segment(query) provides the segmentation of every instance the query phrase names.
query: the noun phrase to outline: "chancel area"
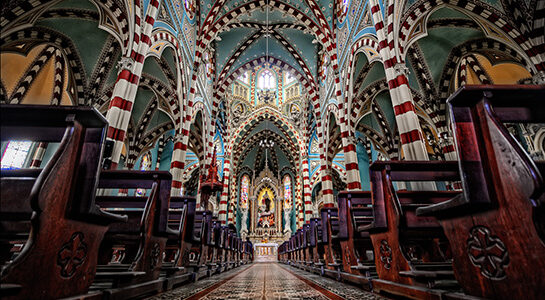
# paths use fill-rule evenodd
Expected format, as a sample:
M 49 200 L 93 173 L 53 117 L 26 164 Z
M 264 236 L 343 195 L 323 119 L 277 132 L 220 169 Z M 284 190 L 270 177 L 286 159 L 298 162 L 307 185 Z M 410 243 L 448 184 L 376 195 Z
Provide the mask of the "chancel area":
M 0 21 L 1 188 L 0 193 L 0 296 L 5 299 L 543 299 L 545 294 L 545 37 L 545 1 L 469 0 L 15 0 L 1 2 Z

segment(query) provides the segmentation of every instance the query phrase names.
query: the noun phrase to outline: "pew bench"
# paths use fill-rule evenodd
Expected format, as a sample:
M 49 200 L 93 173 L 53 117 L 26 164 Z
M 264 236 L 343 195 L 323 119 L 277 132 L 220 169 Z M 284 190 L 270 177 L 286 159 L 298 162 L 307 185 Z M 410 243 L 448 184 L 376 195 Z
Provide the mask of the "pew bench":
M 110 223 L 127 220 L 125 216 L 117 216 L 102 211 L 95 205 L 95 186 L 101 162 L 107 122 L 96 110 L 88 107 L 68 107 L 28 105 L 2 105 L 1 132 L 2 141 L 25 140 L 36 142 L 59 143 L 57 150 L 42 169 L 1 170 L 0 221 L 0 261 L 2 265 L 0 293 L 7 299 L 25 299 L 32 298 L 53 299 L 86 294 L 94 279 L 99 245 Z M 41 276 L 35 276 L 37 270 Z
M 168 227 L 177 234 L 169 236 L 166 242 L 164 260 L 161 268 L 163 278 L 165 276 L 164 290 L 169 290 L 181 284 L 191 280 L 192 274 L 189 269 L 189 254 L 191 246 L 191 234 L 195 213 L 196 201 L 194 197 L 185 196 L 181 197 L 170 197 Z
M 341 236 L 339 236 L 339 232 L 340 226 L 338 209 L 333 207 L 322 208 L 320 213 L 321 215 L 322 241 L 324 245 L 324 274 L 332 278 L 339 280 L 341 280 L 341 273 L 343 265 L 342 263 Z
M 376 272 L 375 263 L 373 257 L 373 245 L 369 233 L 369 229 L 373 228 L 375 219 L 373 211 L 371 192 L 365 191 L 340 191 L 337 197 L 339 216 L 339 231 L 338 236 L 340 241 L 342 254 L 343 270 L 341 277 L 346 280 L 362 286 L 368 290 L 371 288 L 370 280 L 372 276 L 376 276 Z
M 165 250 L 167 239 L 177 238 L 180 233 L 168 227 L 168 218 L 170 195 L 170 190 L 172 177 L 169 172 L 159 171 L 143 171 L 112 170 L 101 171 L 98 184 L 98 189 L 103 189 L 102 194 L 95 199 L 98 206 L 105 212 L 128 216 L 127 222 L 118 222 L 110 225 L 99 250 L 97 272 L 91 290 L 101 290 L 110 297 L 118 297 L 122 298 L 133 297 L 160 292 L 164 285 L 160 276 L 163 259 L 162 255 Z M 117 193 L 118 189 L 145 189 L 142 195 L 129 196 L 125 195 L 108 195 L 112 193 Z
M 440 297 L 447 289 L 454 290 L 459 289 L 453 273 L 450 246 L 441 226 L 435 217 L 417 216 L 416 209 L 457 197 L 462 191 L 413 190 L 395 190 L 394 182 L 410 182 L 418 187 L 418 182 L 438 182 L 459 180 L 459 170 L 456 162 L 432 161 L 419 162 L 411 161 L 379 161 L 372 164 L 370 168 L 372 188 L 374 222 L 361 228 L 366 228 L 370 235 L 374 247 L 376 268 L 380 281 L 373 281 L 374 290 L 400 295 L 411 295 L 415 298 L 424 297 Z
M 545 123 L 545 86 L 491 86 L 465 86 L 452 95 L 447 101 L 461 173 L 463 192 L 457 197 L 424 207 L 417 208 L 416 213 L 421 216 L 434 216 L 438 218 L 452 246 L 455 273 L 466 294 L 479 297 L 500 299 L 508 295 L 512 298 L 543 299 L 543 279 L 545 275 L 545 203 L 544 162 L 534 162 L 517 140 L 509 132 L 505 123 Z M 490 255 L 496 263 L 491 264 L 481 260 L 482 255 Z

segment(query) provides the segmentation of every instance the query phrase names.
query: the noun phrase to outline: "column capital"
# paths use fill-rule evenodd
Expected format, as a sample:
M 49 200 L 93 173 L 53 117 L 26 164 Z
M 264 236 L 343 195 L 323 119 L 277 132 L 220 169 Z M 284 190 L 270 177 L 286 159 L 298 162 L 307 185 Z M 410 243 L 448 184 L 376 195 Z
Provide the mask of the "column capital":
M 403 75 L 408 76 L 410 73 L 409 69 L 406 65 L 405 63 L 400 62 L 400 63 L 395 64 L 393 68 L 395 72 L 396 76 Z
M 541 84 L 545 84 L 545 71 L 540 71 L 536 73 L 532 78 L 533 83 L 536 84 L 540 85 Z
M 345 137 L 347 141 L 350 144 L 354 144 L 354 146 L 357 142 L 357 140 L 356 137 L 352 134 L 350 134 Z
M 116 67 L 118 70 L 118 74 L 124 70 L 131 70 L 133 67 L 135 63 L 135 61 L 133 58 L 129 57 L 122 57 L 118 62 L 116 66 Z

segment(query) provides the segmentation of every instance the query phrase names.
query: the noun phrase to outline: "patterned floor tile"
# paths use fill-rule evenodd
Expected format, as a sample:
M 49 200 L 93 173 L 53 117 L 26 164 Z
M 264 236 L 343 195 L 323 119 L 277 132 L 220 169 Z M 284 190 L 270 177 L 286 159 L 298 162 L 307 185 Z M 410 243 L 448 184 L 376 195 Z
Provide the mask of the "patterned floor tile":
M 354 299 L 378 300 L 383 298 L 358 288 L 300 270 L 275 263 L 255 263 L 242 269 L 237 269 L 190 284 L 181 287 L 149 299 L 157 300 L 162 299 L 184 299 L 200 293 L 200 299 L 210 300 L 215 299 L 258 299 L 262 300 L 283 299 Z M 297 277 L 301 276 L 315 284 L 316 289 Z M 213 286 L 221 281 L 226 281 L 218 286 Z M 327 294 L 328 290 L 334 294 Z

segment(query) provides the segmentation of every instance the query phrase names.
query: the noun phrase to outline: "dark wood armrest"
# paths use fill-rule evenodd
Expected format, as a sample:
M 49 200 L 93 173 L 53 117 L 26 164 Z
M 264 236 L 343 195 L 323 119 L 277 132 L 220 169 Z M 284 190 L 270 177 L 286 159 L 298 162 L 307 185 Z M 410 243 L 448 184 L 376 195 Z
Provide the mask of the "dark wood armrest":
M 94 205 L 89 212 L 81 214 L 80 217 L 84 219 L 88 222 L 101 225 L 108 225 L 114 223 L 125 223 L 129 220 L 127 215 L 121 215 L 107 212 Z
M 166 227 L 166 228 L 164 231 L 158 232 L 157 236 L 165 237 L 169 239 L 170 240 L 174 240 L 181 239 L 181 234 L 179 230 L 175 230 L 168 227 Z
M 461 193 L 450 200 L 439 203 L 417 208 L 416 213 L 417 216 L 435 216 L 439 218 L 443 218 L 454 217 L 471 214 L 476 212 L 483 211 L 490 207 L 490 205 L 482 203 L 480 204 L 474 203 L 470 203 L 465 196 L 464 193 Z
M 11 296 L 17 295 L 21 290 L 22 288 L 22 286 L 17 284 L 0 284 L 0 291 L 2 295 L 6 297 Z

